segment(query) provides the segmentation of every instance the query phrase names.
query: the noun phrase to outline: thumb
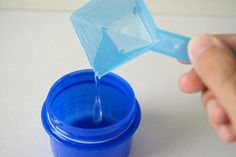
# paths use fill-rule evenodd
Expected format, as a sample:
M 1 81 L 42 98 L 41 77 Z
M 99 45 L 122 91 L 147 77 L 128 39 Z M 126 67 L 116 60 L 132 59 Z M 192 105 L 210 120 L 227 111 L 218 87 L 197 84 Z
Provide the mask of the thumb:
M 213 93 L 218 100 L 220 104 L 222 104 L 234 126 L 234 130 L 236 131 L 236 59 L 233 55 L 229 48 L 218 38 L 213 36 L 207 35 L 201 35 L 192 39 L 189 44 L 189 55 L 195 70 L 200 78 L 204 83 Z

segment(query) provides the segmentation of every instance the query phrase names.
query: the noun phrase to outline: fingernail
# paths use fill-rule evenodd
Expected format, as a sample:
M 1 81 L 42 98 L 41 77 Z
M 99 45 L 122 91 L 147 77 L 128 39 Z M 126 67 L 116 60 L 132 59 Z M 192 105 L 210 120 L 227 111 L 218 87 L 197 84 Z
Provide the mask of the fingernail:
M 211 35 L 201 35 L 196 37 L 195 37 L 190 41 L 188 51 L 189 49 L 189 56 L 193 64 L 197 59 L 205 50 L 213 45 L 213 42 L 210 36 Z
M 214 110 L 214 108 L 218 105 L 218 101 L 214 99 L 210 100 L 209 100 L 206 105 L 206 109 L 208 114 L 209 115 L 213 114 Z
M 218 133 L 220 137 L 223 141 L 227 143 L 231 142 L 234 138 L 234 137 L 230 130 L 228 126 L 224 125 L 221 125 L 218 130 Z

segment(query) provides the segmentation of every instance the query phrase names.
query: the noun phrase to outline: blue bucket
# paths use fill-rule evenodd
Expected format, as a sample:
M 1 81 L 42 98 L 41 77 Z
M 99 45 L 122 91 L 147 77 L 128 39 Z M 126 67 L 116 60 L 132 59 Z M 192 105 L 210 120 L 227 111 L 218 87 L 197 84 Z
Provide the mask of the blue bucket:
M 92 108 L 94 104 L 96 89 L 94 76 L 94 72 L 91 70 L 81 70 L 66 75 L 56 82 L 51 89 L 43 105 L 41 116 L 43 125 L 50 138 L 52 150 L 55 157 L 127 157 L 131 147 L 132 137 L 139 125 L 141 118 L 141 113 L 140 108 L 133 91 L 130 85 L 123 79 L 117 75 L 111 73 L 103 77 L 100 82 L 101 99 L 103 110 L 103 117 L 106 122 L 106 126 L 98 128 L 88 128 L 85 120 L 82 125 L 76 125 L 77 122 L 92 116 Z

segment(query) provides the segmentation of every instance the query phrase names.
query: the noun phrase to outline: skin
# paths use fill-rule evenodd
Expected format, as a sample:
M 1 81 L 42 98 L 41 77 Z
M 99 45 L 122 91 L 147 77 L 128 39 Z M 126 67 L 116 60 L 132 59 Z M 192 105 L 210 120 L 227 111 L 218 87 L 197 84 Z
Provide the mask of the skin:
M 190 42 L 188 47 L 189 55 L 193 68 L 192 70 L 182 75 L 179 81 L 179 85 L 181 90 L 186 93 L 195 93 L 202 92 L 202 101 L 207 114 L 208 120 L 213 129 L 218 136 L 222 140 L 226 143 L 232 143 L 236 141 L 236 58 L 233 54 L 233 51 L 236 52 L 236 34 L 229 35 L 200 35 L 192 38 Z

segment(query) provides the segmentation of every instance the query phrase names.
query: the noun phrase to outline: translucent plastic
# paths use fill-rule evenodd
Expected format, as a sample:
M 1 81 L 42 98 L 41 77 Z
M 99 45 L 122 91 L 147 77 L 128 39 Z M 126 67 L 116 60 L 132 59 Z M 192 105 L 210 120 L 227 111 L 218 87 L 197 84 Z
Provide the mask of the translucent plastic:
M 80 40 L 82 46 L 86 54 L 91 65 L 98 76 L 104 75 L 115 68 L 144 53 L 149 50 L 153 50 L 186 62 L 190 61 L 187 55 L 187 44 L 189 40 L 187 37 L 182 36 L 162 30 L 157 28 L 153 19 L 150 13 L 142 0 L 90 0 L 90 1 L 77 10 L 70 16 L 75 30 Z
M 55 157 L 127 157 L 131 146 L 132 137 L 140 122 L 141 114 L 140 109 L 132 89 L 126 81 L 120 77 L 114 74 L 109 74 L 103 77 L 100 83 L 101 99 L 103 110 L 103 121 L 97 125 L 93 125 L 93 108 L 96 92 L 95 88 L 94 72 L 91 70 L 84 70 L 82 71 L 78 71 L 67 75 L 58 80 L 52 87 L 42 108 L 42 123 L 50 138 L 52 149 Z

